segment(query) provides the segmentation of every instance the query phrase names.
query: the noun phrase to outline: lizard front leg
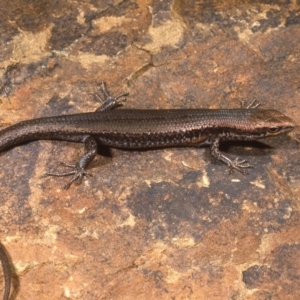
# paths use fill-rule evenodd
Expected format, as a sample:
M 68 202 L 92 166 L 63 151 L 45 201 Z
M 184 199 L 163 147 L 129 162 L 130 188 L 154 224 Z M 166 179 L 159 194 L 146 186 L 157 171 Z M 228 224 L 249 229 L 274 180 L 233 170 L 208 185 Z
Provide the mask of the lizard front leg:
M 212 141 L 210 149 L 211 151 L 212 156 L 218 160 L 228 165 L 230 171 L 234 170 L 234 169 L 245 175 L 247 174 L 246 168 L 251 168 L 252 166 L 245 160 L 243 160 L 239 161 L 239 158 L 237 158 L 233 161 L 231 160 L 226 156 L 219 150 L 219 146 L 221 138 L 219 137 L 215 137 Z

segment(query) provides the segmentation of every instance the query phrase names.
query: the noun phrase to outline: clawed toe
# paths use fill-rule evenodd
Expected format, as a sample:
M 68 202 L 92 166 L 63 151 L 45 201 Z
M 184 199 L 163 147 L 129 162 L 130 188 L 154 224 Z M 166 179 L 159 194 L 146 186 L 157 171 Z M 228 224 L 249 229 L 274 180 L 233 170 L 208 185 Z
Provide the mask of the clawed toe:
M 98 108 L 97 111 L 101 111 L 110 110 L 123 105 L 123 101 L 124 103 L 126 100 L 126 96 L 130 95 L 128 94 L 130 93 L 123 93 L 115 97 L 111 95 L 109 91 L 108 91 L 104 82 L 102 82 L 101 85 L 101 90 L 105 98 L 103 101 L 99 94 L 95 94 L 95 95 L 100 102 L 102 103 L 101 107 Z
M 239 162 L 239 158 L 237 158 L 232 162 L 231 162 L 229 166 L 230 168 L 230 172 L 232 173 L 234 169 L 245 175 L 246 175 L 249 173 L 244 169 L 251 168 L 253 167 L 245 160 L 240 160 Z
M 89 177 L 92 175 L 86 171 L 85 170 L 85 169 L 81 167 L 77 164 L 69 164 L 62 162 L 62 163 L 65 167 L 72 168 L 72 170 L 67 172 L 57 173 L 59 172 L 48 172 L 44 175 L 47 176 L 49 176 L 62 177 L 74 175 L 70 181 L 64 186 L 64 189 L 68 189 L 71 185 L 72 183 L 76 181 L 80 183 L 83 177 L 85 176 Z

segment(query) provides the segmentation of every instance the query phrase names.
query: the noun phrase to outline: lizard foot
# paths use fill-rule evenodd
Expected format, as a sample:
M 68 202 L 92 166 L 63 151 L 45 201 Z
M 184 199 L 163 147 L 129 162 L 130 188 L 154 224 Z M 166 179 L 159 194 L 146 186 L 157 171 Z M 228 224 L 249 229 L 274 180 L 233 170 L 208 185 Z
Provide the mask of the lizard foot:
M 44 175 L 51 176 L 62 177 L 67 176 L 74 175 L 70 181 L 64 186 L 64 189 L 68 189 L 70 187 L 72 183 L 76 181 L 81 182 L 83 176 L 91 176 L 85 169 L 81 167 L 77 164 L 69 164 L 62 162 L 63 165 L 72 169 L 71 171 L 61 173 L 55 172 L 48 172 Z
M 234 169 L 238 171 L 244 175 L 246 175 L 248 174 L 247 170 L 244 169 L 249 168 L 254 168 L 245 160 L 241 160 L 240 162 L 239 158 L 237 158 L 233 161 L 230 161 L 230 163 L 228 163 L 228 165 L 230 169 L 230 173 L 232 173 Z

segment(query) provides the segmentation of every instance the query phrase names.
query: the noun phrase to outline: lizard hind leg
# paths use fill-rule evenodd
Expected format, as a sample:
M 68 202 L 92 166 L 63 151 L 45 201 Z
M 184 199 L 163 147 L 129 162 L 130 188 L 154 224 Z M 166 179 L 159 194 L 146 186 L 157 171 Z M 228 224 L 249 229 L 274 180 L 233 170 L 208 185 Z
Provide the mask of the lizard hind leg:
M 118 107 L 123 105 L 122 103 L 126 101 L 126 96 L 130 95 L 128 94 L 130 93 L 123 93 L 115 97 L 111 95 L 111 93 L 107 90 L 105 82 L 102 82 L 101 85 L 101 92 L 102 92 L 104 96 L 104 101 L 96 92 L 95 97 L 102 103 L 101 106 L 95 111 L 97 112 L 101 111 L 110 110 Z
M 65 166 L 72 169 L 70 171 L 62 172 L 63 173 L 55 172 L 47 172 L 45 175 L 58 177 L 73 176 L 69 182 L 64 186 L 64 189 L 68 189 L 71 185 L 72 183 L 76 181 L 81 182 L 81 181 L 84 176 L 90 176 L 90 175 L 86 170 L 86 168 L 94 158 L 96 156 L 97 152 L 97 140 L 92 136 L 87 136 L 84 140 L 85 147 L 87 151 L 82 155 L 77 163 L 73 164 L 61 163 Z

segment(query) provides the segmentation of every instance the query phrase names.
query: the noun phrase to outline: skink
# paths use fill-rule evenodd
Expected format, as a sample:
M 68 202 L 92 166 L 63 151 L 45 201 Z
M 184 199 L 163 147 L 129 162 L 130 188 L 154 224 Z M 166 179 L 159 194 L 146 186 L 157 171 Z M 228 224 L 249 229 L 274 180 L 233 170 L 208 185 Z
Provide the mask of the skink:
M 231 160 L 219 151 L 219 143 L 228 140 L 254 140 L 270 136 L 274 136 L 291 131 L 295 125 L 292 119 L 276 110 L 269 110 L 257 109 L 255 104 L 239 109 L 193 109 L 141 110 L 137 109 L 117 110 L 113 109 L 123 104 L 121 103 L 126 100 L 127 93 L 114 97 L 107 90 L 103 82 L 101 86 L 105 99 L 96 112 L 38 118 L 17 123 L 0 131 L 0 151 L 7 149 L 23 142 L 44 139 L 64 140 L 84 143 L 86 151 L 76 164 L 67 166 L 72 170 L 62 173 L 49 172 L 48 175 L 59 176 L 73 176 L 65 188 L 69 187 L 74 181 L 79 180 L 86 174 L 86 168 L 96 155 L 98 144 L 117 148 L 138 149 L 185 146 L 191 146 L 210 145 L 211 153 L 216 159 L 228 165 L 229 168 L 245 173 L 247 168 L 251 167 L 247 161 Z M 8 264 L 4 256 L 0 254 L 0 259 L 3 263 L 6 282 L 6 291 L 3 299 L 7 300 L 9 292 L 8 284 L 9 284 Z
M 74 175 L 65 188 L 68 188 L 74 181 L 79 180 L 86 174 L 86 168 L 96 155 L 98 144 L 117 148 L 134 149 L 142 149 L 168 147 L 210 145 L 211 153 L 216 159 L 228 165 L 229 169 L 234 169 L 245 174 L 247 168 L 251 167 L 249 162 L 236 160 L 232 161 L 224 154 L 219 151 L 219 143 L 228 140 L 241 140 L 248 141 L 281 134 L 291 131 L 295 125 L 293 120 L 276 110 L 257 109 L 257 105 L 252 104 L 246 108 L 236 109 L 184 109 L 150 110 L 129 109 L 119 110 L 113 109 L 119 106 L 125 101 L 128 94 L 122 94 L 114 98 L 107 90 L 103 82 L 101 86 L 105 99 L 95 112 L 39 118 L 19 122 L 0 131 L 0 151 L 14 146 L 23 142 L 44 139 L 52 139 L 85 143 L 86 151 L 76 164 L 67 166 L 72 170 L 62 173 L 49 172 L 48 175 L 57 176 L 65 176 Z

